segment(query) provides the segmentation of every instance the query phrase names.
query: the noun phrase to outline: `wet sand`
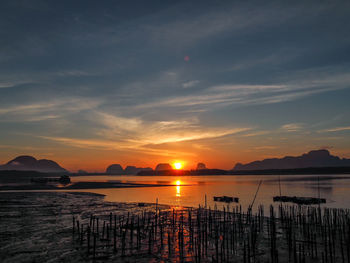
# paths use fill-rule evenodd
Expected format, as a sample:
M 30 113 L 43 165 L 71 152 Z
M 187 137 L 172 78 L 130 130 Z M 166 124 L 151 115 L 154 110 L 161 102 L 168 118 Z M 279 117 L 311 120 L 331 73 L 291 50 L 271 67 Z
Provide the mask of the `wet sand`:
M 0 254 L 1 262 L 85 262 L 86 259 L 77 248 L 72 241 L 72 220 L 73 214 L 77 219 L 86 220 L 92 214 L 101 216 L 108 215 L 111 211 L 115 214 L 122 215 L 127 214 L 128 212 L 136 214 L 146 210 L 155 210 L 155 204 L 147 204 L 143 207 L 139 207 L 137 203 L 111 203 L 103 200 L 103 195 L 89 193 L 49 192 L 0 192 Z M 168 208 L 168 206 L 157 206 L 163 208 Z

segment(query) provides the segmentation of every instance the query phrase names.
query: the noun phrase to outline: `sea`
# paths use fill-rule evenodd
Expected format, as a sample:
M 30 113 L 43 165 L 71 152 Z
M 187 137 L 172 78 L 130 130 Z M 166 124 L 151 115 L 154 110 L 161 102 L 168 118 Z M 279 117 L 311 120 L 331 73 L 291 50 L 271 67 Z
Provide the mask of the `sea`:
M 263 205 L 267 210 L 270 205 L 278 205 L 273 202 L 273 197 L 281 195 L 292 196 L 326 198 L 326 203 L 320 206 L 332 208 L 350 208 L 350 175 L 336 175 L 330 174 L 327 175 L 251 175 L 175 176 L 144 176 L 116 175 L 100 176 L 102 175 L 76 176 L 72 177 L 72 182 L 84 182 L 88 181 L 99 182 L 111 182 L 134 183 L 165 185 L 169 186 L 151 187 L 121 188 L 72 190 L 80 192 L 91 192 L 105 195 L 105 200 L 112 202 L 137 202 L 166 204 L 177 207 L 196 207 L 200 206 L 215 209 L 231 209 L 235 206 L 240 206 L 245 209 L 252 205 L 255 210 L 259 205 Z M 230 196 L 239 198 L 239 203 L 223 203 L 214 201 L 214 196 Z

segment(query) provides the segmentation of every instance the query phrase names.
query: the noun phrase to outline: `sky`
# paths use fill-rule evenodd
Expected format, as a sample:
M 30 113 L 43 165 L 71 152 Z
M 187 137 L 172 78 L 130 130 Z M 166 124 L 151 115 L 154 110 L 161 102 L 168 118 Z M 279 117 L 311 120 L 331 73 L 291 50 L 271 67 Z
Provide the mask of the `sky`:
M 231 169 L 238 162 L 244 163 L 271 157 L 295 156 L 316 149 L 327 149 L 339 157 L 350 158 L 350 1 L 87 1 L 2 0 L 0 7 L 0 165 L 19 155 L 26 155 L 54 160 L 69 170 L 103 171 L 112 163 L 154 168 L 157 163 L 183 161 L 186 169 L 194 168 L 197 162 L 203 162 L 210 168 Z

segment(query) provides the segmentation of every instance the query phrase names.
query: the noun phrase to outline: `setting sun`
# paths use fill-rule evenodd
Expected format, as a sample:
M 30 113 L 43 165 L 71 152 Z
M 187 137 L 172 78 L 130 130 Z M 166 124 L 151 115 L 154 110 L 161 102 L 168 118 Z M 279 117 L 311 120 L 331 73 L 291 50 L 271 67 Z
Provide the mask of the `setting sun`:
M 174 164 L 175 169 L 177 169 L 177 170 L 182 168 L 183 165 L 181 164 L 183 163 L 177 162 L 175 163 Z

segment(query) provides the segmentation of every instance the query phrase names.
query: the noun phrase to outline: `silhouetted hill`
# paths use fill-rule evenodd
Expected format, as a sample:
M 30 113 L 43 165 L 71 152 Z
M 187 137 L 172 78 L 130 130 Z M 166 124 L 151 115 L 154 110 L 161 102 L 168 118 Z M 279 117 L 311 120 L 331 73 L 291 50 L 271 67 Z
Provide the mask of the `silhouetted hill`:
M 171 170 L 172 170 L 172 168 L 170 164 L 168 163 L 161 163 L 157 165 L 155 169 L 156 171 Z
M 203 163 L 198 163 L 197 166 L 196 170 L 202 170 L 207 169 L 205 164 Z
M 108 166 L 106 170 L 107 175 L 108 174 L 111 174 L 120 175 L 124 173 L 124 171 L 120 164 L 113 164 L 109 166 Z
M 6 164 L 0 166 L 0 170 L 5 170 L 26 171 L 34 171 L 50 173 L 58 173 L 67 172 L 67 170 L 63 168 L 57 163 L 51 160 L 44 159 L 38 160 L 31 156 L 19 156 L 14 159 L 10 161 Z
M 331 155 L 328 150 L 314 150 L 302 155 L 294 157 L 288 156 L 280 159 L 276 158 L 269 159 L 265 159 L 261 161 L 256 161 L 246 164 L 237 163 L 233 170 L 236 171 L 249 170 L 288 169 L 308 168 L 311 167 L 315 168 L 320 167 L 345 167 L 350 166 L 350 159 L 340 158 L 336 156 Z
M 131 166 L 127 166 L 124 171 L 124 174 L 129 175 L 136 175 L 138 172 L 143 171 L 153 171 L 153 169 L 149 167 L 144 168 L 140 167 Z
M 143 168 L 144 167 L 128 166 L 124 170 L 120 164 L 113 164 L 109 166 L 108 166 L 106 170 L 107 175 L 108 174 L 117 175 L 136 175 L 138 172 L 143 171 L 153 171 L 153 169 L 149 167 Z

